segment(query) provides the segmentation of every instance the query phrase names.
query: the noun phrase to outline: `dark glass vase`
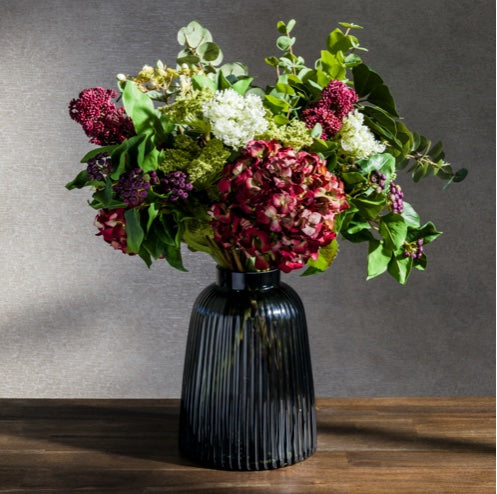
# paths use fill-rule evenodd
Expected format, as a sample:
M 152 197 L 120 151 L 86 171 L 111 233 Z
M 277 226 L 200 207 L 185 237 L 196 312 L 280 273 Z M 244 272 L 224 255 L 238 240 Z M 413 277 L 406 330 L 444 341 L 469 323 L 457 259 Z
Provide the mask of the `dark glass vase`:
M 303 305 L 298 295 L 289 285 L 280 282 L 280 270 L 254 273 L 239 273 L 218 268 L 217 282 L 204 289 L 198 297 L 192 311 L 187 343 L 182 392 L 179 439 L 180 449 L 183 455 L 205 466 L 233 470 L 257 470 L 278 468 L 301 461 L 313 454 L 316 448 L 316 425 L 313 381 L 306 321 Z

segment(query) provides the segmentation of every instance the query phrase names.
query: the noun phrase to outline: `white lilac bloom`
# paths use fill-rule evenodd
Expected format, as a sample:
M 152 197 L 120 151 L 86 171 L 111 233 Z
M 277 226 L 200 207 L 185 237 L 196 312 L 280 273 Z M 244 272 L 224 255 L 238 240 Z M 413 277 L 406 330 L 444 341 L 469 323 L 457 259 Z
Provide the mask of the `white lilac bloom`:
M 355 159 L 365 159 L 375 154 L 382 153 L 385 149 L 385 145 L 378 141 L 368 127 L 363 124 L 364 116 L 358 110 L 354 110 L 344 118 L 342 127 L 337 136 L 340 140 L 340 146 L 345 153 Z
M 217 91 L 213 98 L 203 103 L 202 110 L 204 117 L 210 122 L 213 135 L 227 146 L 234 148 L 244 147 L 254 136 L 263 132 L 267 129 L 268 123 L 264 117 L 265 113 L 261 98 L 257 95 L 251 94 L 243 96 L 232 89 L 228 89 L 221 91 Z

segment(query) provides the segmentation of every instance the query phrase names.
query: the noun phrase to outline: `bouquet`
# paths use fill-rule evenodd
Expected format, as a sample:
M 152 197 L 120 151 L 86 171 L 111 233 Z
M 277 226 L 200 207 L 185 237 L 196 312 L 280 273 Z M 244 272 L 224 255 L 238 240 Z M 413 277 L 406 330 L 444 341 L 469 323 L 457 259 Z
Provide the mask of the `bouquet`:
M 327 270 L 337 255 L 339 241 L 367 243 L 367 279 L 387 272 L 403 285 L 413 268 L 424 270 L 427 263 L 425 246 L 441 235 L 432 222 L 422 223 L 413 206 L 405 200 L 397 173 L 406 168 L 415 182 L 432 173 L 448 183 L 464 180 L 466 169 L 455 171 L 444 159 L 443 147 L 408 129 L 397 112 L 392 94 L 380 75 L 362 61 L 363 49 L 354 33 L 362 27 L 345 22 L 329 34 L 325 47 L 311 67 L 294 50 L 296 38 L 291 35 L 295 21 L 277 23 L 279 56 L 270 56 L 264 60 L 276 70 L 275 85 L 260 89 L 246 66 L 239 62 L 223 63 L 223 53 L 208 30 L 195 20 L 179 30 L 178 41 L 181 46 L 174 69 L 158 61 L 155 66 L 145 65 L 137 75 L 117 74 L 117 90 L 98 87 L 83 90 L 69 105 L 70 117 L 79 123 L 95 148 L 81 158 L 86 167 L 65 187 L 69 189 L 89 187 L 94 191 L 89 205 L 98 211 L 94 222 L 98 234 L 116 250 L 141 257 L 149 267 L 154 260 L 164 259 L 177 269 L 184 270 L 181 252 L 182 242 L 191 250 L 209 253 L 219 266 L 235 271 L 262 271 L 276 268 L 286 272 L 305 267 L 305 276 Z

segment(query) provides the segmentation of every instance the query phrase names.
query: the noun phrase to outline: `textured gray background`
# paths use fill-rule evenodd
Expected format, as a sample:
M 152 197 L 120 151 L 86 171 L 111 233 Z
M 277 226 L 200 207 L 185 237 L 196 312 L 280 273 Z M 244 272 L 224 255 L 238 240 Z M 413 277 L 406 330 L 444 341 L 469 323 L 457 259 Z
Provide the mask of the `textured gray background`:
M 371 50 L 364 59 L 386 79 L 410 128 L 445 143 L 448 159 L 471 170 L 467 181 L 442 192 L 442 181 L 431 179 L 415 187 L 406 175 L 400 177 L 408 199 L 426 220 L 431 219 L 445 234 L 428 248 L 429 268 L 426 273 L 415 272 L 405 288 L 388 277 L 365 282 L 366 246 L 344 244 L 332 270 L 318 277 L 302 278 L 296 273 L 285 278 L 302 296 L 307 309 L 317 394 L 323 396 L 438 395 L 494 394 L 495 205 L 494 84 L 495 65 L 494 2 L 478 0 L 312 1 L 184 0 L 180 1 L 2 0 L 0 26 L 0 397 L 179 397 L 187 323 L 193 298 L 214 276 L 214 263 L 205 255 L 184 253 L 189 274 L 180 273 L 160 262 L 148 270 L 140 259 L 123 256 L 94 236 L 93 211 L 86 204 L 88 191 L 65 191 L 64 186 L 80 169 L 79 159 L 91 148 L 78 125 L 69 120 L 66 104 L 85 87 L 114 87 L 116 72 L 136 73 L 144 63 L 154 64 L 157 59 L 173 65 L 177 51 L 176 31 L 194 18 L 207 25 L 224 51 L 226 61 L 246 61 L 260 86 L 272 81 L 272 70 L 262 60 L 275 52 L 276 21 L 296 18 L 297 51 L 309 62 L 318 57 L 327 35 L 340 21 L 355 22 L 367 28 L 359 34 L 362 44 Z

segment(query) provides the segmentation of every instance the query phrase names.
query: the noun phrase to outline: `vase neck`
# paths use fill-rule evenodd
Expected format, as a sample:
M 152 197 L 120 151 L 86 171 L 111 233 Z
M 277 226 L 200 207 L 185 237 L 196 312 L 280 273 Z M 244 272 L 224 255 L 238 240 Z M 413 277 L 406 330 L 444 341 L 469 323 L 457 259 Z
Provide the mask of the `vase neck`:
M 280 270 L 276 269 L 268 271 L 258 272 L 236 272 L 217 266 L 217 283 L 220 287 L 232 290 L 258 290 L 267 289 L 276 286 L 280 283 Z

